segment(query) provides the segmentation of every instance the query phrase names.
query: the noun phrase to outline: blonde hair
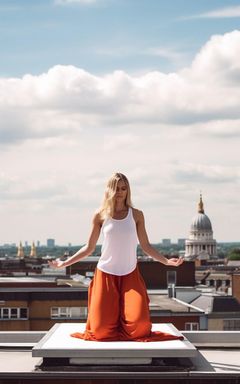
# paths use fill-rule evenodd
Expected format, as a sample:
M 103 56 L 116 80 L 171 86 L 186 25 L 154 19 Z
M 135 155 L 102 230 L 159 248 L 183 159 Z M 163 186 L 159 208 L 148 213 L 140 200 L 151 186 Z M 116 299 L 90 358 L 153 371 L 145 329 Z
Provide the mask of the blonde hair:
M 125 175 L 121 173 L 114 173 L 108 181 L 107 184 L 102 204 L 99 210 L 100 215 L 102 219 L 106 219 L 108 217 L 112 217 L 114 213 L 114 206 L 115 202 L 114 200 L 117 188 L 117 183 L 121 180 L 126 184 L 127 188 L 127 195 L 125 203 L 127 207 L 133 207 L 133 205 L 131 199 L 131 193 L 129 181 Z

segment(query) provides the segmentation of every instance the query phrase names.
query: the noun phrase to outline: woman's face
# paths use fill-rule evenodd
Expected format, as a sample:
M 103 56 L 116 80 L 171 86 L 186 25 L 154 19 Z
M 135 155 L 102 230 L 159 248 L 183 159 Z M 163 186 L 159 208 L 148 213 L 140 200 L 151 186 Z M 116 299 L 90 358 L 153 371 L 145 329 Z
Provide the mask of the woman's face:
M 126 183 L 122 180 L 119 180 L 117 184 L 117 186 L 115 196 L 115 201 L 119 202 L 121 201 L 125 202 L 126 198 L 127 198 L 128 190 Z

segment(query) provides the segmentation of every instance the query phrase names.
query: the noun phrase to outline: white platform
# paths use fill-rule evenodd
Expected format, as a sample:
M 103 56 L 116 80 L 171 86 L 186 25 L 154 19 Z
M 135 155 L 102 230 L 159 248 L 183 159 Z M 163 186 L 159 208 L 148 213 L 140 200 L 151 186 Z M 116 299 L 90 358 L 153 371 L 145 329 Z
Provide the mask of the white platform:
M 85 323 L 64 323 L 62 324 L 55 324 L 52 328 L 40 341 L 32 350 L 32 357 L 57 358 L 70 358 L 72 362 L 80 358 L 92 358 L 97 359 L 110 358 L 110 360 L 124 358 L 141 359 L 150 359 L 154 357 L 192 357 L 196 356 L 197 350 L 187 339 L 181 340 L 160 341 L 148 342 L 118 341 L 105 342 L 93 341 L 88 341 L 71 337 L 70 334 L 76 332 L 84 332 L 85 328 Z M 168 324 L 152 324 L 152 330 L 166 332 L 176 335 L 183 335 L 170 323 Z

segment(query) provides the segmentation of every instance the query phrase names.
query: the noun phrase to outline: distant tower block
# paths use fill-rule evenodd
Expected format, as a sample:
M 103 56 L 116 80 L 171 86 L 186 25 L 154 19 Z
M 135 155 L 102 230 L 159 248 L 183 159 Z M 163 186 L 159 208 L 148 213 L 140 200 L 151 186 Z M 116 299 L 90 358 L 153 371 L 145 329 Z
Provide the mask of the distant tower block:
M 55 239 L 47 239 L 47 247 L 50 248 L 54 248 L 55 246 Z
M 190 230 L 190 234 L 188 239 L 186 239 L 185 246 L 185 259 L 191 259 L 206 260 L 216 256 L 216 240 L 213 239 L 212 225 L 210 220 L 204 211 L 204 207 L 202 199 L 202 195 L 200 193 L 200 200 L 198 206 L 198 214 L 193 217 L 191 226 Z
M 24 250 L 22 244 L 22 243 L 21 241 L 18 247 L 17 256 L 20 258 L 24 258 Z
M 36 251 L 36 247 L 33 241 L 31 248 L 30 256 L 32 257 L 36 257 L 37 255 Z

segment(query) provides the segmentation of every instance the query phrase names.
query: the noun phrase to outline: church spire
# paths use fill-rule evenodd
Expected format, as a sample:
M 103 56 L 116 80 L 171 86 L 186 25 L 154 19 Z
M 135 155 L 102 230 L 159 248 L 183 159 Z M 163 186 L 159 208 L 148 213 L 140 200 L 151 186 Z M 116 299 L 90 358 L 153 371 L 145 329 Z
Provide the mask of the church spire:
M 17 256 L 20 258 L 24 258 L 24 252 L 22 244 L 22 242 L 20 242 L 17 253 Z
M 204 207 L 202 199 L 202 195 L 200 191 L 200 200 L 198 206 L 198 213 L 203 213 L 204 215 Z
M 30 257 L 36 257 L 37 256 L 36 251 L 36 247 L 34 242 L 33 241 L 31 248 Z

